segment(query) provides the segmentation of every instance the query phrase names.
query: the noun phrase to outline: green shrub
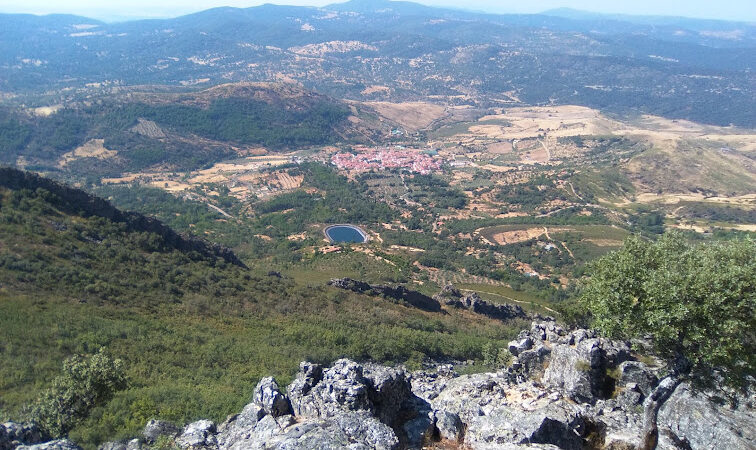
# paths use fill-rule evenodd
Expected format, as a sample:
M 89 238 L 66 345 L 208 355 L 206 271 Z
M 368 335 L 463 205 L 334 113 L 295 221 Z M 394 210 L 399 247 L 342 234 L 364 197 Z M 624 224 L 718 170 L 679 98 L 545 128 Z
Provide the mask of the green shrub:
M 512 363 L 513 356 L 507 348 L 501 347 L 502 348 L 496 347 L 491 341 L 483 346 L 482 352 L 483 360 L 483 365 L 491 369 L 496 369 L 508 366 Z
M 91 409 L 108 401 L 115 392 L 126 387 L 126 379 L 122 361 L 118 359 L 112 359 L 101 350 L 90 357 L 74 356 L 64 362 L 62 375 L 54 379 L 51 387 L 44 392 L 31 407 L 30 419 L 38 424 L 45 432 L 54 437 L 65 436 L 77 423 L 86 418 Z
M 576 369 L 581 372 L 588 372 L 592 369 L 590 363 L 584 360 L 578 360 L 575 364 Z

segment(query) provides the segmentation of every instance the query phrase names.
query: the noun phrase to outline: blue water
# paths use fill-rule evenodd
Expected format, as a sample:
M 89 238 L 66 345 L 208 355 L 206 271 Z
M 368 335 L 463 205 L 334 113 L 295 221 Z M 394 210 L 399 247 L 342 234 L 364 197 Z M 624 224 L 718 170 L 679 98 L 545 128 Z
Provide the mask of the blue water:
M 333 226 L 326 229 L 326 234 L 331 241 L 335 243 L 361 243 L 365 242 L 365 238 L 361 232 L 354 226 Z

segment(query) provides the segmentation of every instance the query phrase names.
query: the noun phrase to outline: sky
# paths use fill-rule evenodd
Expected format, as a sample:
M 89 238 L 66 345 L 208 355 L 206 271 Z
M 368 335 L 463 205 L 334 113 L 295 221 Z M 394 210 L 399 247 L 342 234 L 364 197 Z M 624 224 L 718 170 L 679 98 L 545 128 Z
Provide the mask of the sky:
M 531 0 L 524 2 L 520 0 L 414 0 L 419 3 L 435 6 L 459 8 L 496 13 L 535 13 L 555 8 L 564 7 L 596 12 L 647 15 L 666 15 L 756 22 L 756 2 L 752 0 L 591 0 Z M 173 17 L 219 6 L 249 7 L 267 3 L 295 5 L 322 6 L 342 0 L 138 0 L 0 0 L 0 13 L 29 13 L 38 14 L 61 13 L 76 14 L 104 20 L 125 20 L 134 18 Z

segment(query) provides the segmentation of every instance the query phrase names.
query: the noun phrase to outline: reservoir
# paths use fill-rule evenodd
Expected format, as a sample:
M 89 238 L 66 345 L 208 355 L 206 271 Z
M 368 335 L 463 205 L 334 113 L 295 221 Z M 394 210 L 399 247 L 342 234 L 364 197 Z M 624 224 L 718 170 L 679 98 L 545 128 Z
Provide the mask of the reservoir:
M 365 243 L 368 239 L 367 235 L 363 230 L 356 226 L 347 224 L 337 225 L 330 226 L 325 229 L 325 233 L 328 239 L 333 243 Z

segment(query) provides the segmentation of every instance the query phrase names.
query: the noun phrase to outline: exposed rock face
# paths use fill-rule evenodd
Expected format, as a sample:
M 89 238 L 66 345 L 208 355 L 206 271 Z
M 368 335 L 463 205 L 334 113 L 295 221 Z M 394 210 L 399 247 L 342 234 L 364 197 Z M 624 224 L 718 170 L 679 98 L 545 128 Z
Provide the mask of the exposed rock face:
M 15 448 L 20 445 L 33 445 L 44 441 L 48 439 L 35 423 L 25 423 L 7 422 L 0 425 L 0 450 L 6 450 Z
M 665 448 L 674 448 L 684 446 L 694 449 L 722 449 L 743 450 L 756 448 L 756 416 L 753 409 L 753 398 L 750 399 L 751 407 L 746 406 L 749 401 L 743 401 L 736 409 L 725 405 L 717 405 L 703 393 L 694 394 L 687 383 L 682 383 L 662 406 L 659 411 L 658 421 L 659 427 L 659 446 Z
M 160 420 L 155 420 L 153 419 L 148 422 L 142 432 L 142 436 L 147 444 L 154 444 L 160 437 L 165 436 L 169 438 L 173 438 L 177 436 L 180 430 L 177 426 L 169 422 Z
M 585 427 L 580 408 L 565 400 L 558 392 L 545 390 L 532 383 L 521 384 L 511 383 L 508 376 L 503 374 L 481 374 L 459 377 L 449 380 L 443 390 L 436 397 L 428 399 L 433 408 L 439 435 L 443 429 L 452 430 L 450 438 L 455 435 L 471 448 L 493 448 L 497 445 L 507 444 L 553 444 L 565 449 L 581 448 Z M 455 417 L 461 421 L 449 429 L 446 421 L 439 422 L 438 417 L 449 417 L 453 423 Z M 419 384 L 412 384 L 418 393 L 429 392 Z
M 487 302 L 480 297 L 477 293 L 472 293 L 462 298 L 463 307 L 473 312 L 492 318 L 504 321 L 514 318 L 525 318 L 528 316 L 520 306 L 508 304 L 495 304 Z
M 262 407 L 266 414 L 271 414 L 274 418 L 292 413 L 288 398 L 281 392 L 277 383 L 272 377 L 266 377 L 259 382 L 255 389 L 253 398 L 254 402 Z
M 402 367 L 394 368 L 342 359 L 327 367 L 307 362 L 301 363 L 299 372 L 284 394 L 273 378 L 263 378 L 254 389 L 253 401 L 218 426 L 206 419 L 187 425 L 173 441 L 177 448 L 199 450 L 294 449 L 421 449 L 435 446 L 477 449 L 564 449 L 601 448 L 619 450 L 638 448 L 642 440 L 643 403 L 660 384 L 657 371 L 632 358 L 627 343 L 602 339 L 586 329 L 568 332 L 549 321 L 536 322 L 508 345 L 516 358 L 511 366 L 498 372 L 459 376 L 450 364 L 408 374 Z M 659 449 L 752 449 L 756 439 L 754 398 L 746 399 L 735 409 L 716 403 L 703 394 L 695 395 L 685 383 L 677 387 L 658 413 Z M 101 450 L 142 450 L 162 436 L 176 437 L 179 430 L 167 422 L 149 421 L 141 438 L 124 443 L 107 443 Z M 0 426 L 0 450 L 15 448 L 25 439 L 27 444 L 40 437 L 32 425 L 6 424 Z M 68 441 L 54 441 L 27 448 L 68 450 L 78 448 Z
M 237 416 L 232 416 L 219 428 L 218 441 L 220 449 L 287 448 L 364 448 L 393 449 L 399 446 L 399 438 L 389 425 L 398 413 L 401 405 L 410 393 L 409 383 L 403 370 L 377 366 L 364 366 L 348 360 L 339 360 L 331 367 L 324 370 L 319 364 L 301 363 L 299 373 L 288 389 L 289 396 L 285 403 L 290 405 L 295 415 L 276 415 L 270 399 L 281 393 L 270 388 L 274 395 L 258 395 L 262 386 L 271 387 L 275 382 L 271 379 L 263 379 L 256 390 L 255 403 L 250 404 Z
M 207 420 L 200 420 L 186 426 L 181 434 L 176 440 L 176 445 L 180 448 L 190 450 L 195 450 L 216 448 L 217 441 L 215 436 L 216 428 L 214 422 Z
M 81 450 L 81 447 L 70 441 L 66 439 L 61 439 L 33 445 L 26 446 L 22 445 L 15 448 L 18 450 Z
M 652 391 L 659 381 L 658 377 L 643 363 L 636 361 L 625 361 L 620 364 L 618 368 L 620 373 L 620 377 L 618 381 L 621 386 L 625 386 L 640 393 L 643 397 L 647 397 Z
M 450 305 L 462 298 L 463 294 L 452 284 L 446 284 L 440 292 L 433 296 L 433 299 L 437 301 L 442 304 Z
M 416 291 L 410 290 L 403 286 L 398 286 L 380 285 L 376 284 L 372 285 L 367 283 L 349 278 L 342 278 L 338 279 L 333 279 L 328 282 L 328 285 L 339 288 L 369 295 L 379 295 L 392 300 L 406 303 L 413 307 L 427 311 L 433 312 L 437 312 L 441 311 L 441 306 L 439 302 L 428 296 Z
M 440 292 L 433 297 L 436 301 L 440 302 L 447 306 L 462 309 L 467 309 L 475 313 L 487 316 L 488 317 L 504 321 L 514 318 L 526 318 L 527 315 L 523 309 L 517 305 L 505 304 L 496 304 L 490 303 L 484 300 L 475 292 L 465 295 L 451 284 L 444 287 Z

